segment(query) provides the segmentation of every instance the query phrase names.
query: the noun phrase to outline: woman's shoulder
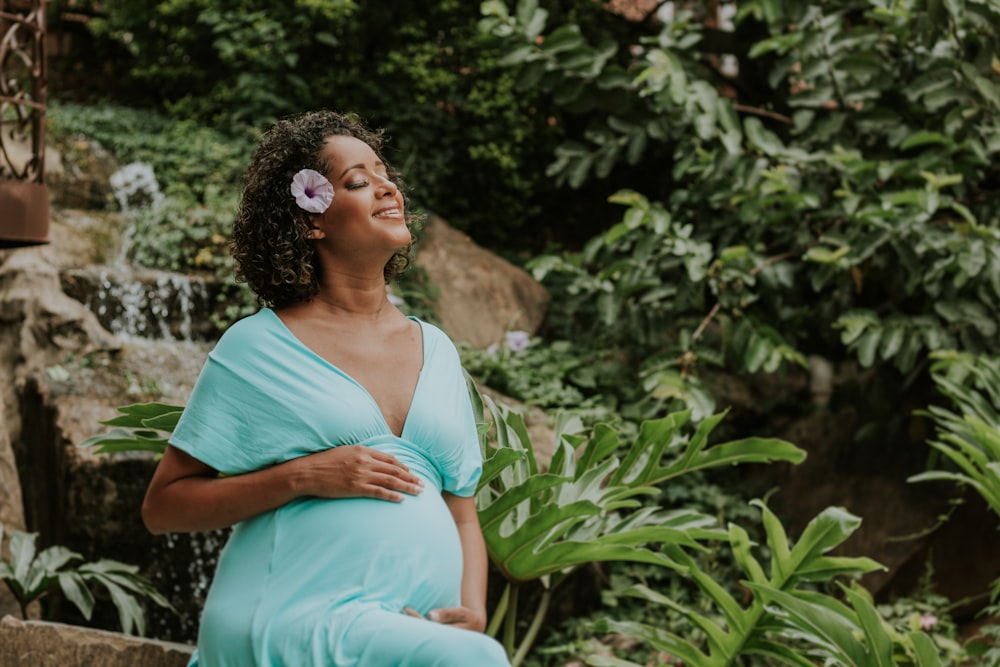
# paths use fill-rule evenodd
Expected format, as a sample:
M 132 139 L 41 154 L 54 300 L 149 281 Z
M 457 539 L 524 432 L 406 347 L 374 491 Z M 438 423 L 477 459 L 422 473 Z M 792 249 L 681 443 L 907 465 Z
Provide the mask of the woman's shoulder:
M 274 331 L 281 322 L 269 308 L 262 308 L 252 315 L 246 316 L 236 321 L 229 326 L 220 338 L 218 345 L 256 346 L 262 344 L 266 338 L 263 334 L 269 331 Z
M 455 345 L 451 337 L 439 326 L 421 319 L 414 316 L 409 316 L 409 319 L 418 323 L 423 333 L 425 345 L 441 345 L 447 348 L 455 349 Z

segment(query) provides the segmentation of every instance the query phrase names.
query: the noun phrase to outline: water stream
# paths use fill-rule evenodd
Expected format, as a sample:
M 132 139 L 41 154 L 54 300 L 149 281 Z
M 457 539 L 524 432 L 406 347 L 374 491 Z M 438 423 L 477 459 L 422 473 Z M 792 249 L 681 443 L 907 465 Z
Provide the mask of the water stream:
M 152 168 L 145 163 L 133 163 L 123 167 L 110 177 L 113 194 L 121 209 L 121 214 L 128 223 L 106 265 L 67 271 L 63 279 L 64 290 L 71 296 L 86 304 L 105 328 L 117 336 L 129 338 L 148 338 L 172 341 L 211 340 L 218 334 L 209 317 L 217 303 L 218 288 L 213 281 L 186 275 L 137 267 L 130 261 L 137 220 L 163 206 L 164 198 Z

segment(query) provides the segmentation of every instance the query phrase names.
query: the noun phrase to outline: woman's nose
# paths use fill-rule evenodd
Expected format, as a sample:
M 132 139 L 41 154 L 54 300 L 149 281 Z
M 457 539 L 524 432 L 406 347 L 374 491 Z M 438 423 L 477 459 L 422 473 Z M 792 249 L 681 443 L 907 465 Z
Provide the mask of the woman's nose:
M 379 185 L 379 195 L 389 194 L 394 196 L 398 188 L 396 184 L 390 179 L 386 177 L 381 177 Z

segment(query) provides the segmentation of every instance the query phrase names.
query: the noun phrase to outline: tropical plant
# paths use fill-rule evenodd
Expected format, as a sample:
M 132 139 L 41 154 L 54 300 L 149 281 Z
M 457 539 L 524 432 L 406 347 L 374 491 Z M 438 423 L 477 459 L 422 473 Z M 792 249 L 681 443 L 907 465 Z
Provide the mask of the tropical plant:
M 99 422 L 104 425 L 113 426 L 111 430 L 90 437 L 80 443 L 79 447 L 94 447 L 97 454 L 112 454 L 137 451 L 148 452 L 161 456 L 168 442 L 169 437 L 176 425 L 183 410 L 181 406 L 153 402 L 127 405 L 118 408 L 119 416 Z
M 713 517 L 688 509 L 666 510 L 655 505 L 644 505 L 640 498 L 657 493 L 657 486 L 692 472 L 743 463 L 803 460 L 804 452 L 789 443 L 777 439 L 753 438 L 707 446 L 710 433 L 726 415 L 718 413 L 702 421 L 691 435 L 684 432 L 692 414 L 688 410 L 641 423 L 636 439 L 624 446 L 614 428 L 600 423 L 584 436 L 579 419 L 566 415 L 558 419 L 555 451 L 547 471 L 540 471 L 522 415 L 479 395 L 473 388 L 473 397 L 487 458 L 476 499 L 489 558 L 506 580 L 506 586 L 493 614 L 488 633 L 499 633 L 515 667 L 522 663 L 542 626 L 556 588 L 572 571 L 588 563 L 604 561 L 633 561 L 683 569 L 689 558 L 678 548 L 703 549 L 702 541 L 724 538 Z M 541 596 L 523 636 L 518 639 L 519 597 L 524 586 L 541 586 Z M 489 445 L 487 431 L 495 427 L 496 446 Z
M 950 481 L 970 488 L 979 494 L 996 515 L 1000 518 L 1000 357 L 950 351 L 933 354 L 932 376 L 940 393 L 950 401 L 953 409 L 932 405 L 920 413 L 933 419 L 937 428 L 937 437 L 928 443 L 945 457 L 944 464 L 911 477 L 911 482 Z M 993 624 L 984 627 L 985 640 L 974 641 L 968 650 L 981 653 L 985 664 L 995 664 L 1000 658 L 1000 649 L 994 640 L 1000 636 L 1000 626 Z M 993 583 L 991 603 L 981 611 L 983 615 L 1000 616 L 1000 578 Z
M 943 352 L 932 355 L 935 360 L 930 372 L 940 392 L 952 402 L 958 412 L 937 406 L 931 406 L 921 413 L 932 418 L 937 426 L 939 436 L 928 444 L 941 453 L 953 464 L 954 468 L 930 470 L 909 478 L 913 482 L 940 480 L 953 481 L 973 488 L 1000 518 L 1000 357 L 952 352 Z
M 14 530 L 10 532 L 10 561 L 0 561 L 0 576 L 17 601 L 23 618 L 28 618 L 28 606 L 35 601 L 40 601 L 56 592 L 61 592 L 63 597 L 73 603 L 86 620 L 90 620 L 96 600 L 91 588 L 96 586 L 104 589 L 117 609 L 121 628 L 126 633 L 135 632 L 140 635 L 145 634 L 145 615 L 138 598 L 145 598 L 162 607 L 173 610 L 169 602 L 139 573 L 137 567 L 109 559 L 83 563 L 76 567 L 69 567 L 70 563 L 83 559 L 81 555 L 62 546 L 51 546 L 39 552 L 36 547 L 37 534 Z M 0 540 L 3 536 L 3 526 L 0 524 Z
M 840 508 L 829 508 L 810 521 L 793 546 L 778 518 L 761 501 L 752 502 L 762 513 L 771 565 L 767 570 L 754 554 L 754 547 L 745 530 L 735 525 L 729 525 L 728 541 L 746 578 L 743 582 L 749 603 L 743 604 L 697 566 L 697 562 L 673 544 L 665 548 L 666 555 L 681 568 L 684 575 L 693 579 L 713 606 L 714 613 L 682 607 L 665 595 L 638 584 L 629 591 L 634 596 L 682 614 L 705 635 L 703 645 L 649 624 L 608 620 L 603 628 L 638 638 L 693 667 L 720 667 L 741 664 L 741 657 L 763 657 L 781 664 L 809 667 L 820 663 L 859 667 L 902 665 L 940 666 L 939 651 L 929 636 L 917 630 L 906 633 L 897 632 L 880 616 L 867 591 L 856 584 L 838 586 L 846 601 L 818 589 L 839 577 L 863 574 L 883 567 L 869 558 L 828 556 L 860 526 L 860 519 Z M 605 656 L 591 656 L 587 663 L 599 667 L 638 667 L 633 662 Z

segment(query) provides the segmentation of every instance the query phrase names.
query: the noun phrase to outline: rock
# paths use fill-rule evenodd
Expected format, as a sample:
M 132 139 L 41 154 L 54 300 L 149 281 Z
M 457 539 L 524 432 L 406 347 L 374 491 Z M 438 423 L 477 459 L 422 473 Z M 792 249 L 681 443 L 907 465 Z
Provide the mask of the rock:
M 110 178 L 119 168 L 118 163 L 110 153 L 98 143 L 81 136 L 73 136 L 56 152 L 51 146 L 46 152 L 46 178 L 52 197 L 53 205 L 65 208 L 104 210 L 116 206 Z
M 24 413 L 20 395 L 26 375 L 44 370 L 72 355 L 84 355 L 96 348 L 113 344 L 111 335 L 101 328 L 92 313 L 62 292 L 56 263 L 61 255 L 55 246 L 37 246 L 0 252 L 0 352 L 0 368 L 5 381 L 0 384 L 0 508 L 0 519 L 7 528 L 24 529 L 27 524 L 18 471 L 24 468 L 15 464 L 16 445 L 23 444 L 22 422 Z M 0 591 L 0 611 L 7 611 L 13 602 L 4 586 Z
M 0 555 L 6 560 L 9 556 L 9 542 L 11 529 L 24 530 L 25 526 L 21 490 L 14 453 L 10 441 L 5 406 L 0 402 L 0 522 L 4 529 L 4 538 Z M 0 615 L 18 612 L 18 604 L 5 588 L 0 594 Z
M 22 621 L 6 615 L 0 622 L 0 666 L 46 667 L 96 666 L 105 667 L 186 667 L 194 648 L 183 644 L 147 639 L 106 631 L 40 621 Z
M 415 265 L 425 270 L 429 279 L 440 291 L 437 301 L 437 313 L 443 329 L 457 342 L 463 342 L 482 348 L 501 341 L 506 331 L 521 330 L 534 334 L 542 324 L 550 299 L 547 291 L 526 272 L 474 243 L 468 236 L 454 229 L 437 216 L 431 216 L 424 230 L 425 237 L 417 245 Z

